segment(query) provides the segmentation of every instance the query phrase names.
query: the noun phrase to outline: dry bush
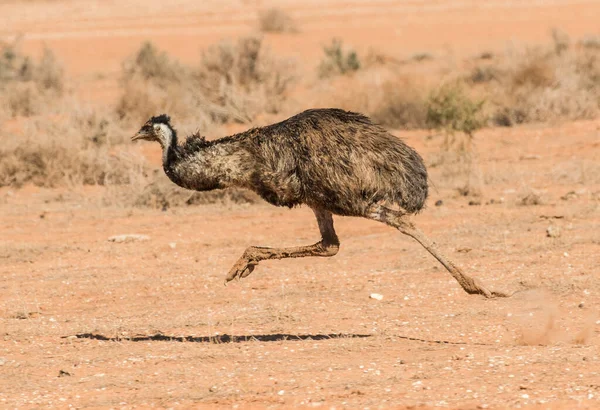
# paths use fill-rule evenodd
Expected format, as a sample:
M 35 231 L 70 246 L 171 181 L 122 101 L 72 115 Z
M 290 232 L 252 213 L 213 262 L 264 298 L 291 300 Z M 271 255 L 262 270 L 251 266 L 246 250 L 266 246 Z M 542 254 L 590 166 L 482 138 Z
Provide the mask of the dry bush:
M 114 119 L 105 117 L 93 110 L 75 109 L 70 113 L 48 118 L 30 120 L 25 123 L 24 135 L 11 135 L 7 138 L 10 142 L 4 145 L 0 150 L 0 186 L 13 186 L 17 187 L 28 184 L 45 187 L 53 187 L 61 185 L 93 185 L 126 184 L 130 182 L 131 172 L 142 172 L 144 167 L 142 159 L 125 153 L 119 153 L 114 150 L 114 145 L 123 141 L 122 131 L 114 126 Z
M 47 111 L 55 111 L 56 103 L 65 93 L 65 82 L 63 70 L 51 50 L 45 49 L 39 61 L 34 61 L 31 57 L 24 55 L 19 51 L 17 42 L 12 44 L 3 44 L 0 53 L 0 107 L 10 116 L 30 116 Z
M 294 33 L 298 31 L 297 25 L 288 13 L 279 8 L 272 8 L 259 12 L 259 29 L 264 32 L 289 33 Z
M 134 56 L 126 60 L 123 64 L 121 82 L 123 89 L 123 93 L 117 104 L 116 113 L 121 119 L 138 124 L 143 122 L 151 116 L 166 112 L 179 118 L 200 120 L 198 126 L 206 126 L 210 121 L 210 117 L 206 110 L 201 109 L 206 99 L 201 95 L 200 90 L 196 90 L 197 85 L 194 79 L 190 68 L 183 66 L 150 43 L 144 43 Z
M 225 42 L 209 47 L 203 54 L 199 65 L 195 67 L 182 65 L 148 43 L 142 46 L 135 56 L 124 63 L 122 81 L 124 92 L 118 104 L 117 111 L 120 118 L 142 122 L 152 115 L 164 112 L 177 117 L 183 121 L 195 121 L 198 126 L 205 130 L 212 123 L 221 123 L 234 121 L 246 123 L 252 121 L 259 114 L 265 112 L 275 113 L 280 109 L 287 96 L 287 92 L 294 79 L 291 62 L 274 58 L 263 46 L 261 38 L 251 37 L 244 37 L 234 44 Z
M 457 132 L 469 137 L 461 140 L 459 149 L 466 150 L 468 143 L 472 138 L 473 132 L 482 127 L 484 123 L 481 113 L 483 105 L 483 101 L 474 101 L 467 93 L 464 86 L 461 82 L 451 82 L 442 85 L 431 93 L 427 101 L 427 110 L 426 121 L 429 128 L 434 129 L 443 130 L 446 136 L 446 145 L 448 149 L 458 140 L 455 136 Z
M 254 204 L 262 201 L 259 196 L 252 192 L 244 189 L 236 188 L 200 192 L 183 189 L 174 184 L 168 178 L 161 169 L 156 169 L 148 175 L 143 173 L 137 175 L 137 179 L 127 186 L 110 186 L 104 196 L 103 201 L 105 205 L 115 205 L 133 207 L 159 209 L 165 210 L 174 207 L 199 205 L 216 203 L 225 205 L 232 204 Z
M 495 68 L 495 75 L 489 82 L 487 92 L 490 96 L 490 100 L 495 107 L 492 117 L 494 125 L 510 126 L 515 124 L 531 122 L 549 122 L 559 120 L 573 120 L 594 118 L 598 114 L 600 102 L 599 82 L 600 76 L 600 65 L 597 60 L 600 52 L 593 49 L 573 49 L 568 47 L 565 42 L 555 38 L 554 47 L 551 51 L 537 50 L 529 50 L 522 55 L 513 56 L 499 68 Z
M 491 65 L 481 65 L 473 68 L 469 74 L 466 78 L 467 82 L 472 85 L 489 83 L 500 78 L 501 78 L 502 74 L 499 69 Z
M 600 36 L 587 36 L 580 40 L 579 45 L 584 48 L 596 49 L 600 49 Z
M 412 80 L 407 77 L 399 77 L 382 83 L 383 94 L 379 102 L 375 104 L 374 108 L 367 113 L 377 122 L 387 127 L 401 129 L 410 129 L 425 128 L 427 115 L 426 96 L 425 91 L 423 86 L 419 87 Z
M 145 186 L 139 194 L 133 199 L 133 206 L 163 209 L 180 206 L 218 203 L 225 204 L 231 203 L 240 204 L 251 204 L 260 202 L 260 198 L 254 193 L 250 191 L 236 188 L 232 189 L 207 191 L 203 192 L 191 191 L 183 189 L 173 184 L 166 176 L 159 172 L 155 180 Z
M 414 54 L 411 58 L 412 60 L 418 62 L 433 60 L 434 58 L 433 54 L 432 54 L 428 52 L 421 52 Z
M 428 128 L 442 130 L 444 135 L 444 141 L 435 165 L 444 165 L 444 178 L 452 181 L 461 196 L 480 196 L 483 186 L 483 180 L 476 153 L 473 144 L 473 133 L 484 125 L 484 120 L 482 112 L 483 102 L 474 100 L 467 92 L 463 83 L 458 81 L 443 84 L 432 91 L 427 101 L 427 115 L 426 120 Z
M 268 49 L 264 48 L 261 38 L 251 36 L 238 39 L 237 43 L 224 42 L 211 46 L 203 53 L 201 63 L 195 74 L 196 79 L 202 86 L 205 93 L 211 102 L 221 108 L 220 112 L 216 113 L 216 119 L 225 122 L 229 121 L 248 122 L 255 118 L 260 112 L 277 113 L 286 99 L 288 91 L 295 79 L 295 74 L 291 60 L 276 59 Z
M 357 54 L 354 50 L 345 48 L 341 40 L 334 38 L 329 46 L 324 46 L 323 49 L 325 55 L 318 68 L 319 75 L 322 79 L 336 75 L 342 75 L 360 70 L 361 64 Z

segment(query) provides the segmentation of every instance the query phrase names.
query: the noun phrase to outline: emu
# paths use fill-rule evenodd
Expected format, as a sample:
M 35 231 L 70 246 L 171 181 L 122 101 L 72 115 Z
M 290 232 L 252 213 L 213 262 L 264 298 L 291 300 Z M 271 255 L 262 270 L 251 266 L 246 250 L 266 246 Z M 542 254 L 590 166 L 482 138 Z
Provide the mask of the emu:
M 464 274 L 459 267 L 440 252 L 435 244 L 421 232 L 409 218 L 423 209 L 428 193 L 428 175 L 422 159 L 416 151 L 363 115 L 338 109 L 310 109 L 280 122 L 209 142 L 197 133 L 188 137 L 183 145 L 178 144 L 177 133 L 166 114 L 150 118 L 131 139 L 158 141 L 162 148 L 162 165 L 167 176 L 176 184 L 186 189 L 202 191 L 232 187 L 251 189 L 272 205 L 292 207 L 302 204 L 309 206 L 315 214 L 322 239 L 313 245 L 283 248 L 248 247 L 226 276 L 225 282 L 246 277 L 251 274 L 259 262 L 265 260 L 312 256 L 331 257 L 338 253 L 340 242 L 334 229 L 333 214 L 366 218 L 384 223 L 415 239 L 445 267 L 467 293 L 483 295 L 488 298 L 509 296 L 503 293 L 489 290 L 477 279 Z

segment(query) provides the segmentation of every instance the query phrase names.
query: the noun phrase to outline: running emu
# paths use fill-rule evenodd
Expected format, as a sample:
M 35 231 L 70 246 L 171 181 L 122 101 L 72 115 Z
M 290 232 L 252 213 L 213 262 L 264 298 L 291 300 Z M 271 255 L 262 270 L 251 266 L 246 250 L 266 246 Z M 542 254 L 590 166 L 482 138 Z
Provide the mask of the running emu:
M 409 215 L 419 212 L 423 207 L 428 193 L 427 172 L 422 159 L 417 152 L 362 115 L 337 109 L 310 109 L 278 123 L 208 142 L 198 134 L 190 136 L 183 145 L 178 145 L 177 134 L 167 115 L 152 117 L 131 140 L 159 141 L 163 150 L 163 168 L 168 177 L 179 186 L 192 190 L 204 191 L 235 186 L 252 190 L 273 205 L 291 207 L 302 204 L 308 205 L 315 212 L 322 239 L 313 245 L 285 248 L 249 247 L 226 276 L 225 283 L 248 276 L 261 260 L 316 256 L 329 257 L 337 254 L 340 243 L 334 229 L 332 214 L 362 217 L 385 223 L 412 237 L 427 249 L 452 275 L 468 294 L 480 294 L 488 298 L 508 296 L 503 293 L 488 290 L 480 281 L 465 274 L 436 247 L 409 219 Z M 395 204 L 399 209 L 393 209 L 385 204 Z

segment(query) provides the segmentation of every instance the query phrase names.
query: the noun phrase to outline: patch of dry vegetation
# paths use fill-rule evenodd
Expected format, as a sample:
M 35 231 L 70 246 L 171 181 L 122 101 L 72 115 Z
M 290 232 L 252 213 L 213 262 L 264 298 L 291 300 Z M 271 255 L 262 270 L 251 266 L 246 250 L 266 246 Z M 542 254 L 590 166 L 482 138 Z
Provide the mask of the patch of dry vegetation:
M 183 129 L 192 124 L 206 133 L 230 123 L 252 124 L 264 114 L 277 114 L 288 110 L 290 92 L 297 80 L 292 61 L 273 57 L 260 37 L 249 36 L 230 42 L 218 43 L 204 50 L 195 65 L 182 64 L 150 43 L 143 44 L 135 54 L 124 62 L 121 76 L 122 94 L 116 106 L 103 111 L 84 107 L 72 96 L 60 64 L 49 49 L 37 61 L 19 52 L 18 44 L 3 44 L 0 53 L 0 119 L 9 120 L 18 126 L 3 127 L 0 134 L 6 141 L 0 150 L 0 186 L 18 186 L 33 184 L 46 187 L 88 184 L 104 185 L 110 188 L 109 203 L 162 208 L 200 203 L 255 203 L 257 196 L 242 190 L 196 193 L 177 188 L 164 177 L 161 170 L 149 165 L 128 142 L 127 135 L 152 115 L 169 113 Z M 436 69 L 427 53 L 403 61 L 379 54 L 368 55 L 363 59 L 337 39 L 326 46 L 314 78 L 319 87 L 329 88 L 327 105 L 366 113 L 383 126 L 398 129 L 434 129 L 442 131 L 444 137 L 439 159 L 432 166 L 445 164 L 455 172 L 449 176 L 462 193 L 472 194 L 478 190 L 472 176 L 476 173 L 476 157 L 471 146 L 474 132 L 482 126 L 512 126 L 520 123 L 571 120 L 597 117 L 600 107 L 600 48 L 596 37 L 588 37 L 575 44 L 560 31 L 553 31 L 551 44 L 546 47 L 502 54 L 486 52 L 466 64 L 467 70 L 439 72 L 424 79 L 417 71 Z M 293 26 L 282 10 L 268 10 L 260 14 L 261 31 L 290 32 Z M 304 104 L 293 111 L 309 108 Z
M 323 47 L 324 56 L 318 68 L 318 73 L 321 78 L 326 78 L 338 75 L 343 75 L 357 71 L 362 67 L 357 53 L 352 49 L 344 46 L 342 41 L 339 39 L 333 39 L 330 45 Z
M 262 39 L 258 37 L 243 37 L 235 43 L 223 42 L 212 46 L 203 52 L 200 62 L 197 66 L 185 66 L 158 50 L 150 43 L 144 44 L 136 54 L 124 64 L 122 82 L 124 91 L 117 107 L 118 117 L 139 123 L 158 113 L 167 112 L 176 117 L 181 121 L 193 121 L 204 130 L 212 123 L 238 122 L 249 123 L 262 113 L 277 113 L 286 99 L 289 87 L 293 84 L 294 77 L 291 61 L 275 58 L 263 45 Z
M 140 162 L 123 157 L 112 148 L 122 141 L 122 132 L 114 118 L 90 108 L 85 108 L 68 93 L 63 70 L 52 52 L 46 49 L 38 62 L 21 53 L 16 44 L 3 45 L 0 58 L 0 88 L 2 92 L 0 117 L 13 119 L 19 127 L 2 127 L 0 132 L 4 142 L 0 150 L 0 186 L 10 186 L 19 187 L 26 184 L 48 187 L 67 185 L 95 184 L 100 185 L 129 183 L 132 171 L 139 172 Z
M 427 124 L 427 97 L 426 92 L 423 88 L 419 88 L 410 78 L 404 77 L 399 77 L 392 80 L 386 81 L 382 86 L 386 91 L 381 97 L 371 110 L 367 111 L 373 120 L 387 127 L 398 129 L 412 129 L 425 128 Z
M 8 143 L 0 147 L 0 186 L 13 186 L 18 187 L 28 184 L 45 187 L 52 187 L 68 185 L 98 185 L 127 184 L 131 182 L 134 173 L 142 172 L 144 167 L 142 159 L 123 150 L 115 150 L 116 145 L 122 141 L 122 130 L 115 125 L 116 121 L 100 114 L 92 109 L 81 108 L 67 113 L 62 113 L 53 117 L 36 118 L 25 122 L 22 135 L 7 135 Z
M 250 191 L 242 189 L 235 188 L 224 190 L 217 190 L 201 192 L 187 190 L 183 189 L 172 183 L 161 170 L 155 170 L 151 178 L 146 178 L 144 183 L 138 186 L 133 196 L 129 189 L 122 189 L 114 190 L 112 195 L 106 198 L 106 202 L 114 204 L 165 210 L 174 207 L 217 203 L 225 205 L 232 204 L 254 204 L 262 201 L 258 195 Z
M 555 31 L 553 35 L 553 47 L 529 49 L 522 53 L 510 54 L 496 61 L 490 61 L 483 65 L 477 66 L 469 76 L 470 83 L 482 89 L 481 93 L 486 96 L 489 106 L 490 121 L 492 125 L 509 126 L 523 123 L 586 119 L 596 118 L 600 110 L 600 49 L 582 46 L 574 47 L 565 35 Z
M 65 91 L 65 86 L 63 70 L 51 50 L 45 48 L 41 58 L 37 61 L 19 52 L 18 41 L 11 44 L 5 43 L 0 45 L 0 104 L 3 114 L 13 117 L 18 116 L 31 116 L 43 112 L 56 100 L 62 98 Z
M 251 203 L 257 201 L 257 197 L 242 190 L 194 193 L 176 187 L 163 176 L 159 179 L 144 159 L 129 142 L 127 129 L 137 126 L 151 116 L 164 111 L 177 116 L 179 120 L 208 128 L 227 122 L 249 122 L 262 112 L 275 113 L 280 109 L 294 78 L 289 62 L 275 59 L 263 46 L 261 38 L 245 37 L 234 43 L 220 43 L 204 51 L 197 67 L 184 66 L 150 44 L 144 44 L 136 54 L 124 63 L 122 76 L 123 94 L 114 110 L 101 111 L 83 106 L 67 90 L 67 81 L 53 54 L 47 49 L 39 62 L 20 53 L 15 45 L 4 45 L 0 59 L 1 119 L 13 118 L 17 125 L 0 131 L 6 141 L 0 149 L 0 186 L 19 187 L 28 184 L 45 187 L 91 185 L 102 185 L 110 188 L 104 200 L 109 203 L 163 208 L 202 203 Z
M 283 33 L 295 33 L 299 31 L 297 25 L 290 15 L 282 9 L 276 7 L 260 11 L 258 16 L 259 24 L 259 29 L 264 32 Z

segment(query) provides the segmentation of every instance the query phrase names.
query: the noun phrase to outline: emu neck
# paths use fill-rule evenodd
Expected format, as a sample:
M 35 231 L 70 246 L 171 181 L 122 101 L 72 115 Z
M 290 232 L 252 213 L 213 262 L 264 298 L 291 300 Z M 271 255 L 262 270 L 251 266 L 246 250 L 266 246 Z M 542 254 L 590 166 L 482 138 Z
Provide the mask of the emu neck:
M 236 147 L 229 144 L 212 144 L 192 150 L 187 146 L 179 146 L 172 142 L 163 149 L 163 167 L 166 174 L 172 181 L 183 188 L 201 191 L 217 189 L 240 184 L 242 178 L 241 167 L 242 156 Z
M 171 134 L 166 135 L 164 140 L 159 141 L 162 148 L 163 153 L 162 157 L 163 167 L 166 170 L 170 163 L 176 159 L 176 154 L 178 146 L 177 137 L 178 136 Z

